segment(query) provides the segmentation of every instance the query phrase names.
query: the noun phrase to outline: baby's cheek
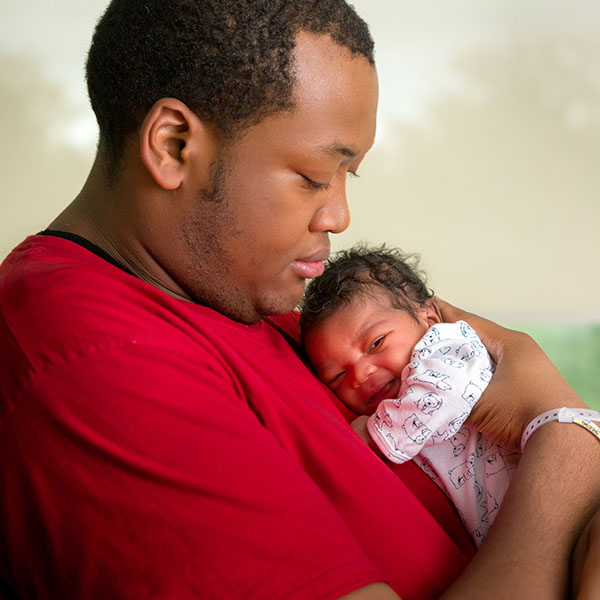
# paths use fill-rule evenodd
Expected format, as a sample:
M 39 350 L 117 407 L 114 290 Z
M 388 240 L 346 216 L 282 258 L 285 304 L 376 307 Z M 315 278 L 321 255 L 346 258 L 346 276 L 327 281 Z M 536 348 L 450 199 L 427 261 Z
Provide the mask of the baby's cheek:
M 404 369 L 412 360 L 412 347 L 403 347 L 396 352 L 396 357 L 394 367 L 392 372 L 395 377 L 400 378 Z

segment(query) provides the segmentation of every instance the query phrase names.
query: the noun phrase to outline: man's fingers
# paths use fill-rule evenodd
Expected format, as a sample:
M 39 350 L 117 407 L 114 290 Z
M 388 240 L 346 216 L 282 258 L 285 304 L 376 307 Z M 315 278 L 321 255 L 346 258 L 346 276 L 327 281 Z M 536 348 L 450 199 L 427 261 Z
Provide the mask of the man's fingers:
M 435 297 L 435 301 L 442 315 L 444 322 L 455 322 L 459 320 L 463 320 L 473 327 L 495 362 L 499 361 L 506 335 L 509 330 L 491 321 L 473 313 L 464 310 L 457 307 L 438 297 Z
M 444 300 L 436 296 L 434 300 L 440 311 L 444 321 L 447 322 L 455 322 L 464 318 L 464 316 L 468 314 L 463 310 L 458 308 Z

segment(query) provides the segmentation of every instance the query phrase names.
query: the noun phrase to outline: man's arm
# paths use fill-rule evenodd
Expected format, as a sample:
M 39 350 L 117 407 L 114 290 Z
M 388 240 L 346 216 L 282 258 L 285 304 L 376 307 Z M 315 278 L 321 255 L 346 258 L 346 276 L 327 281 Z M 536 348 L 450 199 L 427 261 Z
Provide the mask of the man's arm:
M 501 600 L 519 598 L 563 599 L 568 597 L 570 555 L 579 535 L 600 503 L 600 443 L 581 427 L 551 422 L 539 429 L 528 442 L 514 480 L 488 537 L 468 567 L 444 595 L 444 600 L 478 598 Z M 508 330 L 482 318 L 466 313 L 440 301 L 445 319 L 449 321 L 464 319 L 474 327 L 498 364 L 498 368 L 490 386 L 478 404 L 477 425 L 506 444 L 517 445 L 522 431 L 529 421 L 542 412 L 562 406 L 579 407 L 585 406 L 533 340 L 526 335 Z M 394 592 L 381 583 L 355 591 L 349 598 L 394 598 Z M 592 586 L 595 574 L 591 566 L 594 555 L 588 549 L 586 581 Z
M 512 484 L 489 536 L 462 576 L 449 590 L 444 599 L 461 598 L 480 590 L 481 596 L 496 599 L 530 597 L 549 599 L 566 598 L 569 580 L 569 557 L 576 539 L 598 503 L 599 494 L 598 469 L 600 458 L 600 445 L 584 430 L 574 426 L 569 427 L 561 424 L 550 424 L 543 427 L 528 444 Z
M 383 583 L 374 583 L 361 588 L 354 591 L 349 594 L 342 597 L 338 600 L 400 600 L 400 597 L 387 585 Z
M 525 597 L 556 599 L 567 597 L 570 555 L 577 538 L 600 504 L 600 443 L 581 427 L 554 422 L 543 426 L 529 440 L 514 479 L 489 536 L 463 574 L 444 595 L 443 599 L 464 598 L 511 599 Z M 488 389 L 473 412 L 473 423 L 492 436 L 497 435 L 505 443 L 516 442 L 527 423 L 541 412 L 562 406 L 579 407 L 585 406 L 533 340 L 523 334 L 505 329 L 485 319 L 466 313 L 439 301 L 445 320 L 464 319 L 474 327 L 498 364 L 498 369 Z
M 600 511 L 598 511 L 595 516 L 585 529 L 576 546 L 572 559 L 571 593 L 573 598 L 577 598 L 577 600 L 592 600 L 600 598 Z

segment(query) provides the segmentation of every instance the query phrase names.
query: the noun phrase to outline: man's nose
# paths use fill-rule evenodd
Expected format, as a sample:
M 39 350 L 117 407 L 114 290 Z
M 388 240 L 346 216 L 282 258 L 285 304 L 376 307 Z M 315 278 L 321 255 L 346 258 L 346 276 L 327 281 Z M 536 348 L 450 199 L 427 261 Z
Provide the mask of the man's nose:
M 324 203 L 315 214 L 310 227 L 312 231 L 319 231 L 335 233 L 340 233 L 347 229 L 350 223 L 350 215 L 346 193 L 346 183 L 345 178 L 336 177 L 332 182 L 329 189 L 323 192 L 324 196 Z

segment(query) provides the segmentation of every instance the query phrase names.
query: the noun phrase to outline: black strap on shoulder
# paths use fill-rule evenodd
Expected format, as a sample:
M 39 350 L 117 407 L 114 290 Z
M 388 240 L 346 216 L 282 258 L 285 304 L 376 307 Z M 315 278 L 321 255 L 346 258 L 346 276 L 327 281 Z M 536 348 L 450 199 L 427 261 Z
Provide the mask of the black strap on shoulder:
M 130 275 L 135 276 L 132 271 L 120 263 L 104 250 L 89 240 L 77 234 L 58 230 L 47 229 L 38 233 L 37 235 L 56 237 L 68 240 L 81 246 L 116 267 L 129 274 Z

